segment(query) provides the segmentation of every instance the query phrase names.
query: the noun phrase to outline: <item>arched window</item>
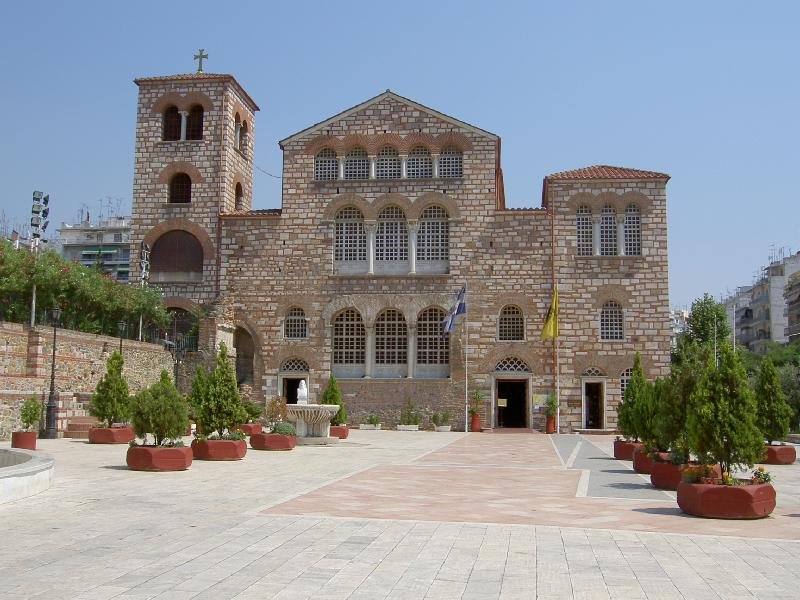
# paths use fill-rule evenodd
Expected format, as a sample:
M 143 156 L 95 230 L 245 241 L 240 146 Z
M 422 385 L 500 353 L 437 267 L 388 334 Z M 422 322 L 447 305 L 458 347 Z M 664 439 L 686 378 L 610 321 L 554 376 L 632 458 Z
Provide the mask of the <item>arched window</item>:
M 203 266 L 203 249 L 198 239 L 191 233 L 181 230 L 172 230 L 160 236 L 153 245 L 150 257 L 152 275 L 159 273 L 173 273 L 202 272 Z
M 583 205 L 578 208 L 576 218 L 577 256 L 591 256 L 593 253 L 593 245 L 592 218 L 591 209 L 587 206 Z
M 243 202 L 243 191 L 241 183 L 237 183 L 235 187 L 235 211 L 242 211 L 244 207 Z
M 249 133 L 248 126 L 246 121 L 242 122 L 240 131 L 239 146 L 238 148 L 241 153 L 246 153 L 249 145 Z
M 333 335 L 332 344 L 334 365 L 363 365 L 365 361 L 365 352 L 366 340 L 364 324 L 359 313 L 353 309 L 347 309 L 338 315 L 333 322 Z
M 204 114 L 203 107 L 199 105 L 195 105 L 190 109 L 187 121 L 186 136 L 186 140 L 203 140 L 203 116 Z
M 633 373 L 633 368 L 629 368 L 621 373 L 620 380 L 620 392 L 622 397 L 624 397 L 625 391 Z
M 187 203 L 191 202 L 191 191 L 192 185 L 191 178 L 186 173 L 177 173 L 170 178 L 169 189 L 169 203 Z
M 429 150 L 422 146 L 417 146 L 412 149 L 408 156 L 407 163 L 407 177 L 411 179 L 425 179 L 433 177 L 433 161 Z
M 434 261 L 449 260 L 449 229 L 448 214 L 442 206 L 428 206 L 420 216 L 416 252 L 416 260 L 421 261 Z
M 463 176 L 463 156 L 461 151 L 453 147 L 448 147 L 440 154 L 438 174 L 440 178 L 459 178 Z
M 641 219 L 639 207 L 634 204 L 629 204 L 625 210 L 624 232 L 625 240 L 625 247 L 624 251 L 626 256 L 636 256 L 641 255 Z
M 602 306 L 600 318 L 600 336 L 601 340 L 623 340 L 623 314 L 622 307 L 616 302 L 612 300 L 607 302 Z
M 379 213 L 375 239 L 375 260 L 380 261 L 401 261 L 408 260 L 408 239 L 405 213 L 397 206 L 393 205 L 385 208 Z
M 449 334 L 442 335 L 442 322 L 446 316 L 446 312 L 439 308 L 434 307 L 423 310 L 417 317 L 417 365 L 444 365 L 449 364 Z
M 496 364 L 494 371 L 499 372 L 531 372 L 530 368 L 526 362 L 514 356 L 510 356 L 503 359 Z
M 363 215 L 356 207 L 345 207 L 337 212 L 335 219 L 335 231 L 334 260 L 339 261 L 367 261 L 367 243 Z
M 524 320 L 524 315 L 522 311 L 519 307 L 512 305 L 508 305 L 503 307 L 500 313 L 498 323 L 498 341 L 520 341 L 525 339 L 524 331 L 525 327 Z
M 390 146 L 385 146 L 377 153 L 376 166 L 376 179 L 400 179 L 401 175 L 401 163 L 397 149 Z
M 315 157 L 315 180 L 321 181 L 326 180 L 335 180 L 338 176 L 338 161 L 334 149 L 326 148 L 319 151 Z
M 181 117 L 178 108 L 172 104 L 163 112 L 162 135 L 162 139 L 166 141 L 176 141 L 180 139 L 181 125 Z
M 370 162 L 367 153 L 363 148 L 357 147 L 348 151 L 345 157 L 344 174 L 344 178 L 348 180 L 361 180 L 369 178 L 370 166 Z
M 605 377 L 605 373 L 597 367 L 589 367 L 583 371 L 582 376 L 587 377 Z
M 602 208 L 600 230 L 600 255 L 605 256 L 612 256 L 617 255 L 617 235 L 616 212 L 612 206 L 607 205 Z
M 299 307 L 291 307 L 287 313 L 284 323 L 284 337 L 288 339 L 304 339 L 308 337 L 306 316 L 303 309 Z
M 407 360 L 408 333 L 406 323 L 402 313 L 394 309 L 389 309 L 380 313 L 375 323 L 375 365 L 391 365 L 406 364 Z

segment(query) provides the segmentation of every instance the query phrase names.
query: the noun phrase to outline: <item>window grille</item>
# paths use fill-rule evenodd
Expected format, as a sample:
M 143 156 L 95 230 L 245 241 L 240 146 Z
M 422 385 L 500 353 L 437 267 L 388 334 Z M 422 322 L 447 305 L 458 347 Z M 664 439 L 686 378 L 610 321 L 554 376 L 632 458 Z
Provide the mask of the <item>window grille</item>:
M 629 368 L 623 371 L 620 377 L 620 388 L 621 396 L 624 397 L 625 391 L 632 376 L 633 372 L 633 368 Z
M 518 306 L 508 305 L 501 310 L 498 323 L 498 339 L 501 341 L 519 341 L 524 340 L 524 316 L 522 311 Z
M 623 312 L 621 307 L 616 301 L 609 301 L 604 304 L 601 310 L 600 323 L 600 334 L 601 340 L 623 340 Z
M 526 362 L 516 357 L 512 356 L 503 359 L 497 363 L 494 370 L 498 372 L 530 372 L 530 369 Z
M 588 377 L 603 377 L 605 376 L 604 372 L 599 369 L 595 367 L 588 367 L 582 374 L 583 376 Z
M 309 367 L 306 361 L 298 358 L 291 358 L 284 361 L 281 366 L 280 370 L 283 372 L 309 372 Z
M 175 141 L 180 139 L 181 119 L 177 106 L 170 106 L 164 111 L 163 118 L 162 139 L 166 141 Z
M 380 261 L 399 261 L 408 260 L 408 238 L 405 213 L 397 206 L 392 205 L 385 208 L 381 211 L 378 217 L 375 242 L 375 260 Z
M 202 106 L 196 105 L 190 109 L 187 121 L 186 136 L 186 140 L 203 140 L 203 120 L 204 112 Z
M 406 322 L 402 314 L 393 308 L 382 312 L 375 321 L 375 364 L 379 365 L 396 364 L 405 364 L 407 360 L 407 350 L 408 338 Z
M 449 229 L 448 214 L 442 206 L 431 206 L 424 209 L 420 217 L 417 239 L 416 260 L 449 260 Z
M 601 215 L 600 234 L 600 254 L 603 256 L 612 256 L 617 255 L 617 234 L 616 213 L 613 207 L 607 205 L 603 207 Z
M 430 153 L 428 149 L 421 146 L 417 146 L 411 150 L 407 159 L 407 177 L 410 179 L 425 179 L 433 177 L 433 161 Z
M 417 320 L 417 364 L 424 365 L 444 365 L 449 364 L 449 334 L 442 335 L 441 322 L 446 318 L 446 311 L 434 307 L 426 309 L 419 314 Z
M 338 178 L 338 161 L 335 153 L 331 148 L 326 148 L 317 153 L 315 160 L 315 180 L 321 181 L 324 180 L 334 180 Z
M 441 154 L 439 158 L 439 164 L 438 175 L 442 178 L 459 178 L 463 176 L 463 155 L 461 151 L 452 147 L 447 147 Z
M 337 212 L 335 219 L 335 240 L 334 257 L 336 261 L 367 261 L 367 242 L 362 213 L 354 207 L 346 207 Z
M 359 365 L 365 363 L 365 352 L 366 340 L 364 324 L 359 313 L 353 309 L 347 309 L 341 313 L 334 319 L 332 344 L 333 352 L 333 365 Z
M 354 148 L 347 152 L 345 157 L 344 174 L 344 178 L 348 180 L 358 180 L 369 179 L 370 167 L 370 161 L 366 151 L 362 148 Z
M 284 323 L 284 337 L 290 339 L 304 339 L 308 337 L 307 326 L 304 310 L 298 307 L 292 307 L 287 313 Z
M 401 179 L 401 163 L 398 152 L 394 147 L 386 146 L 378 152 L 376 160 L 376 179 Z
M 186 173 L 178 173 L 171 178 L 169 186 L 169 203 L 187 203 L 191 202 L 191 188 L 192 184 L 191 179 Z
M 591 256 L 593 253 L 593 238 L 591 209 L 587 206 L 580 206 L 577 211 L 576 220 L 577 248 L 577 254 L 580 256 Z
M 636 256 L 641 255 L 641 219 L 639 207 L 634 204 L 626 206 L 624 226 L 625 246 L 625 256 Z

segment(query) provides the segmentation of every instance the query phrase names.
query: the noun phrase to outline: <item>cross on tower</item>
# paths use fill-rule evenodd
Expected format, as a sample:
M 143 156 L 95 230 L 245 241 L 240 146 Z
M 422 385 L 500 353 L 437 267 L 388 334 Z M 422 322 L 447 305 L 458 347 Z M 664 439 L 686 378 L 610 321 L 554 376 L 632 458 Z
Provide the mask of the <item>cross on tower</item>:
M 198 60 L 198 65 L 197 72 L 199 73 L 203 72 L 203 60 L 208 58 L 208 55 L 204 53 L 204 49 L 199 49 L 199 53 L 194 55 L 194 60 Z

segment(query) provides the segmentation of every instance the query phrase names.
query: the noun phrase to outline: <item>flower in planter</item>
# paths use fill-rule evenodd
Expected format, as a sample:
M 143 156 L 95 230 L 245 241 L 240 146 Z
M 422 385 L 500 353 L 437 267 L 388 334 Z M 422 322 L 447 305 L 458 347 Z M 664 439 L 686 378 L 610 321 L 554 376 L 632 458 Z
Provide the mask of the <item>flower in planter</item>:
M 770 473 L 765 470 L 763 466 L 760 466 L 752 472 L 752 482 L 757 484 L 772 483 L 772 477 Z

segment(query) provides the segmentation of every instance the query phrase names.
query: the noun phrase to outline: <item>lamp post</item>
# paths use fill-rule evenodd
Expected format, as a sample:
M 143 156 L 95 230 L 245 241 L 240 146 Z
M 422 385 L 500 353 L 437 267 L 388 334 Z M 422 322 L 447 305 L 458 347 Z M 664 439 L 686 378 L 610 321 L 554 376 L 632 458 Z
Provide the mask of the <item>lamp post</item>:
M 46 412 L 46 424 L 45 439 L 55 439 L 57 436 L 56 419 L 55 384 L 55 375 L 56 345 L 56 334 L 61 314 L 61 309 L 57 306 L 52 308 L 53 328 L 53 334 L 50 389 Z
M 123 334 L 126 328 L 126 323 L 123 321 L 117 321 L 117 325 L 119 336 L 119 352 L 122 356 L 122 350 Z

